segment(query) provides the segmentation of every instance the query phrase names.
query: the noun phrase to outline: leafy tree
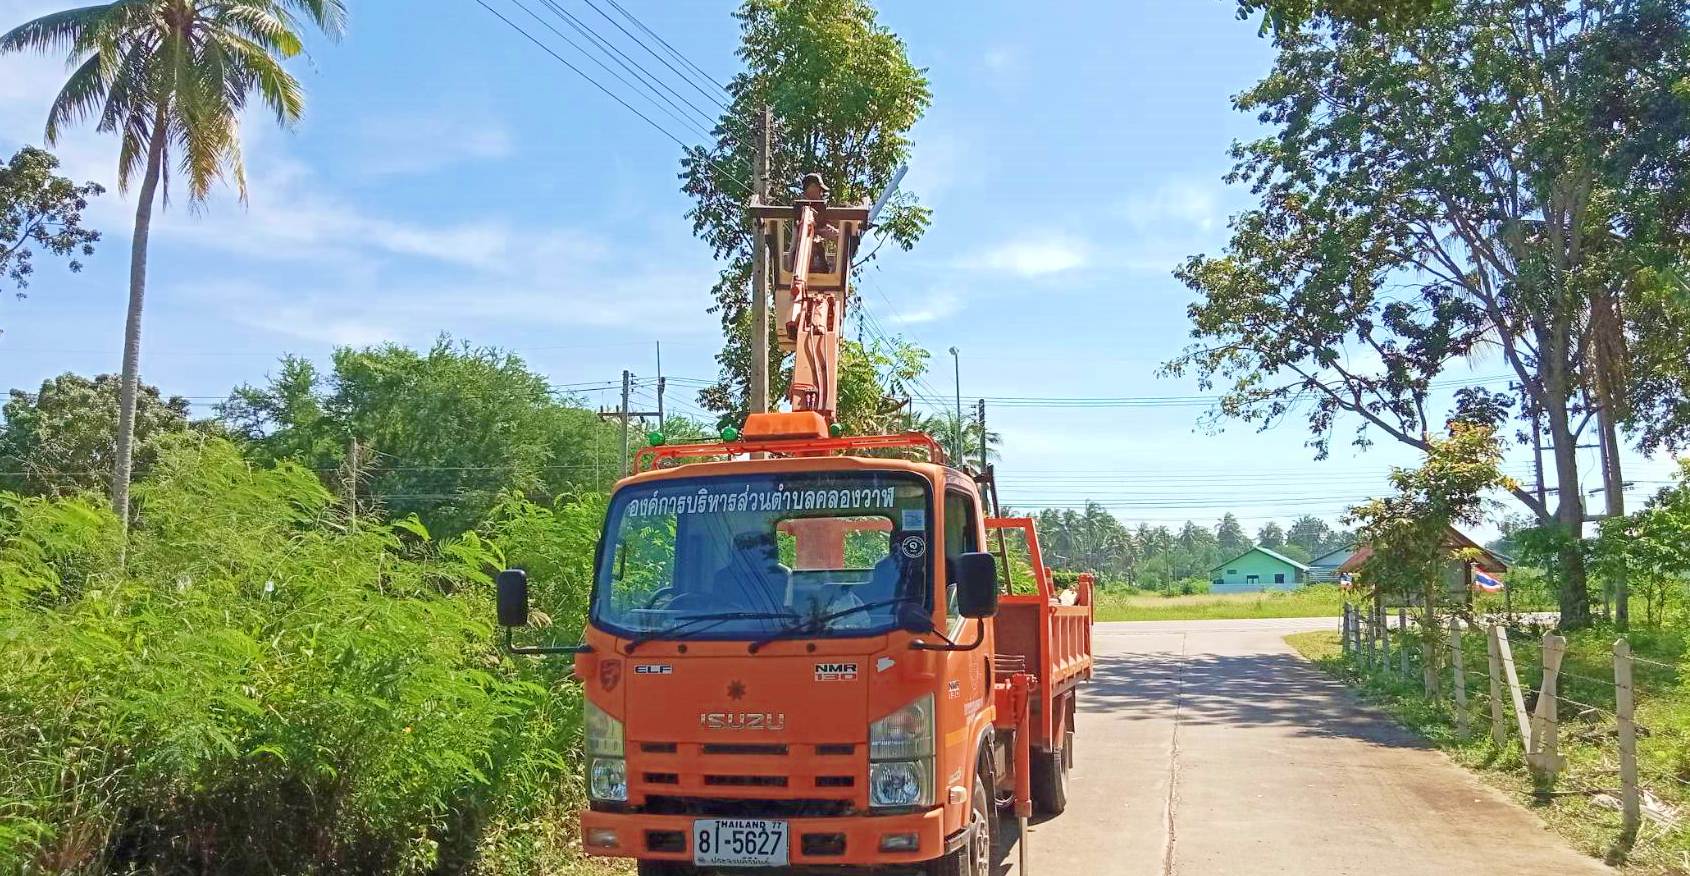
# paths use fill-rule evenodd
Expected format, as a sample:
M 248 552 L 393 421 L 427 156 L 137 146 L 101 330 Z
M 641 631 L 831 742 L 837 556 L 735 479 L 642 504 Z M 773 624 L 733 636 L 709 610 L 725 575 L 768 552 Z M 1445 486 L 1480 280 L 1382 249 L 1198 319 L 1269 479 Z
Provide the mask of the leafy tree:
M 910 395 L 910 387 L 925 371 L 929 355 L 926 350 L 898 339 L 875 340 L 866 344 L 841 338 L 838 383 L 838 421 L 850 434 L 872 434 L 903 430 L 907 414 L 898 400 Z M 730 414 L 728 420 L 737 423 L 743 416 Z
M 1259 528 L 1257 535 L 1257 545 L 1275 551 L 1282 551 L 1286 544 L 1286 535 L 1284 529 L 1276 522 L 1270 521 Z
M 231 176 L 244 201 L 246 190 L 238 136 L 240 115 L 254 94 L 285 126 L 300 117 L 304 100 L 298 84 L 281 63 L 303 50 L 296 28 L 301 15 L 332 37 L 341 34 L 345 18 L 344 0 L 120 0 L 41 16 L 0 36 L 0 53 L 23 51 L 64 52 L 73 72 L 50 109 L 44 135 L 49 146 L 56 142 L 66 125 L 96 117 L 98 131 L 120 135 L 119 188 L 124 190 L 137 172 L 141 175 L 132 242 L 131 272 L 112 491 L 113 507 L 127 527 L 132 459 L 136 425 L 140 336 L 150 226 L 155 196 L 172 163 L 187 184 L 190 203 L 204 202 L 217 178 Z
M 1485 492 L 1508 484 L 1500 469 L 1503 454 L 1492 427 L 1452 420 L 1446 437 L 1430 436 L 1424 463 L 1413 469 L 1395 469 L 1391 476 L 1394 494 L 1351 508 L 1347 519 L 1357 525 L 1361 540 L 1373 549 L 1362 569 L 1364 583 L 1382 593 L 1419 597 L 1420 627 L 1429 645 L 1435 643 L 1442 627 L 1436 620 L 1447 586 L 1443 570 L 1450 561 L 1471 562 L 1478 557 L 1452 552 L 1446 547 L 1447 532 L 1453 525 L 1480 521 Z M 1428 688 L 1435 691 L 1438 674 L 1433 664 L 1424 670 Z M 1441 653 L 1441 649 L 1427 648 L 1428 656 Z
M 353 473 L 347 462 L 355 439 L 358 450 L 355 488 L 362 508 L 383 507 L 396 516 L 416 513 L 433 532 L 461 533 L 485 519 L 503 494 L 514 491 L 547 503 L 561 494 L 604 489 L 623 469 L 619 429 L 602 421 L 595 413 L 556 396 L 543 377 L 530 371 L 519 357 L 494 349 L 473 347 L 443 338 L 424 354 L 393 345 L 359 350 L 344 347 L 333 354 L 332 372 L 325 377 L 308 361 L 289 356 L 266 387 L 240 386 L 220 408 L 219 416 L 232 432 L 248 440 L 258 460 L 295 460 L 342 484 Z
M 14 389 L 0 413 L 0 489 L 31 495 L 62 496 L 93 490 L 109 491 L 116 444 L 114 430 L 120 398 L 120 379 L 109 373 L 91 379 L 68 372 L 44 382 L 36 394 Z M 181 397 L 164 398 L 155 387 L 140 386 L 135 425 L 135 471 L 143 476 L 155 460 L 160 438 L 189 430 L 189 403 Z
M 1243 20 L 1259 12 L 1265 13 L 1261 28 L 1278 32 L 1294 31 L 1319 18 L 1370 26 L 1399 28 L 1417 25 L 1433 12 L 1450 8 L 1449 0 L 1238 0 L 1238 17 Z
M 1330 544 L 1339 533 L 1334 533 L 1330 526 L 1324 519 L 1311 515 L 1302 515 L 1293 522 L 1286 535 L 1286 544 L 1303 548 L 1312 558 L 1342 545 Z
M 81 270 L 80 256 L 91 256 L 100 233 L 82 226 L 82 213 L 91 198 L 103 193 L 103 187 L 91 182 L 78 185 L 53 173 L 60 163 L 51 153 L 32 147 L 24 147 L 0 168 L 0 276 L 10 281 L 18 297 L 22 298 L 34 268 L 34 258 L 37 247 L 44 253 L 67 258 L 67 268 L 74 273 Z
M 1684 5 L 1658 2 L 1529 0 L 1457 0 L 1411 28 L 1381 30 L 1329 18 L 1279 38 L 1275 71 L 1236 102 L 1277 129 L 1269 137 L 1236 145 L 1233 181 L 1250 183 L 1261 205 L 1237 217 L 1225 256 L 1191 258 L 1177 273 L 1202 299 L 1191 308 L 1195 344 L 1165 369 L 1171 374 L 1196 373 L 1204 385 L 1226 384 L 1219 414 L 1267 426 L 1298 410 L 1306 412 L 1316 452 L 1324 457 L 1341 413 L 1360 417 L 1355 443 L 1366 445 L 1372 429 L 1426 451 L 1431 382 L 1452 363 L 1489 350 L 1499 354 L 1531 407 L 1543 413 L 1559 484 L 1580 484 L 1576 451 L 1587 416 L 1580 403 L 1603 332 L 1590 330 L 1593 300 L 1620 285 L 1628 270 L 1658 262 L 1674 234 L 1684 231 L 1683 166 L 1676 142 L 1651 129 L 1649 113 L 1683 111 L 1682 80 L 1690 49 Z M 1580 490 L 1562 490 L 1552 509 L 1517 487 L 1511 492 L 1540 520 L 1576 538 L 1586 517 Z M 1589 601 L 1582 559 L 1569 548 L 1559 602 L 1565 625 L 1589 623 Z M 1481 390 L 1462 395 L 1456 415 L 1468 421 L 1493 420 L 1510 400 Z
M 1645 623 L 1656 627 L 1663 621 L 1670 601 L 1683 598 L 1690 583 L 1690 460 L 1681 460 L 1677 483 L 1659 492 L 1643 509 L 1626 516 L 1602 521 L 1599 536 L 1593 548 L 1593 564 L 1597 570 L 1614 577 L 1625 576 L 1630 581 L 1632 592 L 1643 599 Z
M 1229 512 L 1223 516 L 1215 531 L 1215 540 L 1220 552 L 1228 557 L 1243 553 L 1252 546 L 1252 542 L 1235 516 Z
M 682 162 L 683 191 L 695 200 L 689 215 L 696 233 L 726 265 L 713 291 L 727 340 L 718 360 L 723 370 L 718 384 L 700 393 L 700 403 L 737 421 L 744 417 L 750 369 L 752 315 L 749 308 L 753 234 L 746 210 L 754 181 L 756 122 L 765 106 L 773 112 L 774 128 L 769 166 L 773 202 L 780 203 L 796 194 L 796 182 L 805 171 L 821 172 L 835 203 L 853 203 L 878 197 L 910 152 L 908 134 L 931 100 L 926 75 L 909 61 L 902 41 L 878 22 L 873 7 L 865 0 L 745 0 L 736 14 L 741 26 L 740 55 L 747 67 L 727 85 L 732 99 L 716 128 L 714 145 L 689 149 Z M 929 223 L 929 211 L 908 194 L 899 194 L 880 217 L 876 235 L 905 249 L 912 247 Z M 771 396 L 783 370 L 777 345 L 771 341 Z

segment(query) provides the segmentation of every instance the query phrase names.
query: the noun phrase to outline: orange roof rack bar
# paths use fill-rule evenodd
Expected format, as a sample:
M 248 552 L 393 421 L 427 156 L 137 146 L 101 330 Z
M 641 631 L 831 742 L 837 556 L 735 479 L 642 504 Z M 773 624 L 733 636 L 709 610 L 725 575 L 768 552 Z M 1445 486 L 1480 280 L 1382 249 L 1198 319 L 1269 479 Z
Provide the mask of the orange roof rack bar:
M 638 473 L 659 467 L 664 460 L 699 457 L 728 457 L 760 452 L 782 457 L 819 456 L 839 452 L 858 450 L 911 448 L 926 450 L 930 462 L 945 464 L 946 456 L 942 446 L 929 435 L 917 431 L 886 435 L 871 435 L 818 438 L 746 440 L 659 445 L 641 448 L 635 453 L 634 472 Z

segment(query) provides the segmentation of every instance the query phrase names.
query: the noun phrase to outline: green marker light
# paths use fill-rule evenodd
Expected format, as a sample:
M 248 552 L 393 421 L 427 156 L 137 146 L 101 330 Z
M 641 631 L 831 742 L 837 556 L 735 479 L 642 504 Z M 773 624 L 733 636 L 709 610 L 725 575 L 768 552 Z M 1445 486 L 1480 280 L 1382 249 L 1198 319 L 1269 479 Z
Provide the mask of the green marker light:
M 829 435 L 836 438 L 843 435 L 845 430 L 842 424 L 836 422 L 829 425 Z
M 666 437 L 659 431 L 653 431 L 648 433 L 646 437 L 649 445 L 654 447 L 663 445 L 666 441 Z
M 720 433 L 722 440 L 728 442 L 733 442 L 738 440 L 740 436 L 740 431 L 736 428 L 731 426 L 723 427 Z

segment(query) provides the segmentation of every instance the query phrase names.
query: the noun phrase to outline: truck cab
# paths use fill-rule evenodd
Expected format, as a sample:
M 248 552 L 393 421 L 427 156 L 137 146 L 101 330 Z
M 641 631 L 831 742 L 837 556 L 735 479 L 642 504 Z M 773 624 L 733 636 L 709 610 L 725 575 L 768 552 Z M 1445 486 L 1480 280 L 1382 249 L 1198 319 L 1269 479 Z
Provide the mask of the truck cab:
M 1048 586 L 1031 596 L 1001 596 L 997 560 L 986 551 L 988 527 L 976 478 L 940 462 L 815 453 L 656 466 L 624 480 L 613 492 L 598 553 L 585 637 L 574 662 L 584 690 L 586 783 L 590 802 L 580 819 L 588 854 L 636 858 L 642 873 L 691 873 L 697 868 L 914 865 L 936 873 L 987 873 L 998 806 L 1028 811 L 1042 756 L 1047 809 L 1071 760 L 1072 687 L 1090 673 L 1090 600 L 1064 607 Z M 526 619 L 525 588 L 514 571 L 501 576 L 501 621 L 514 625 Z M 1018 622 L 1000 652 L 999 601 Z M 705 449 L 662 448 L 667 461 Z

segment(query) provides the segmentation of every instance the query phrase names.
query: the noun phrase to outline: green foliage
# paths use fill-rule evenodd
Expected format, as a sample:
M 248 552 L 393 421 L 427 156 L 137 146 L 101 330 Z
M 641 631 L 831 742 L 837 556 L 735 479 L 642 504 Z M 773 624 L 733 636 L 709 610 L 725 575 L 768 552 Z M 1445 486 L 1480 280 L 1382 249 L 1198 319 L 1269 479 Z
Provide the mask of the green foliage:
M 1478 559 L 1460 552 L 1452 554 L 1447 545 L 1448 532 L 1454 525 L 1477 523 L 1485 492 L 1508 483 L 1500 471 L 1502 451 L 1490 427 L 1454 421 L 1446 437 L 1429 437 L 1425 460 L 1417 469 L 1395 469 L 1390 477 L 1395 494 L 1354 507 L 1348 519 L 1358 525 L 1358 538 L 1373 550 L 1361 569 L 1363 584 L 1398 598 L 1418 597 L 1426 630 L 1435 631 L 1439 626 L 1433 621 L 1447 589 L 1443 571 L 1450 562 L 1465 563 Z
M 695 200 L 689 215 L 696 233 L 726 265 L 713 291 L 727 340 L 718 360 L 723 369 L 719 384 L 701 393 L 701 403 L 736 422 L 744 418 L 750 366 L 752 231 L 746 212 L 754 179 L 756 120 L 767 105 L 775 119 L 770 160 L 771 202 L 784 203 L 796 195 L 800 175 L 811 170 L 823 174 L 833 203 L 852 204 L 877 198 L 910 152 L 909 132 L 932 100 L 924 72 L 909 61 L 903 43 L 877 20 L 875 9 L 865 0 L 746 0 L 736 14 L 741 26 L 740 56 L 747 67 L 727 85 L 732 100 L 716 130 L 717 142 L 709 148 L 691 148 L 682 160 L 683 191 Z M 929 224 L 930 211 L 904 192 L 890 202 L 879 220 L 877 235 L 906 250 L 914 245 Z M 783 367 L 777 345 L 771 341 L 771 396 Z
M 1345 596 L 1333 585 L 1308 585 L 1288 591 L 1216 595 L 1203 593 L 1199 586 L 1208 584 L 1200 579 L 1193 582 L 1193 593 L 1181 594 L 1178 586 L 1160 594 L 1138 592 L 1108 591 L 1098 594 L 1097 621 L 1205 620 L 1247 618 L 1335 617 L 1341 614 Z
M 45 129 L 49 144 L 57 140 L 66 126 L 91 117 L 98 119 L 98 131 L 120 135 L 119 188 L 148 163 L 150 148 L 158 145 L 162 164 L 178 166 L 177 176 L 187 181 L 191 200 L 203 201 L 218 178 L 229 177 L 245 197 L 245 178 L 238 138 L 240 115 L 254 95 L 285 125 L 299 118 L 303 107 L 303 91 L 282 63 L 300 54 L 304 45 L 295 30 L 303 18 L 334 38 L 342 32 L 347 12 L 340 0 L 138 0 L 131 2 L 89 6 L 43 16 L 0 35 L 0 53 L 24 51 L 64 52 L 72 74 L 52 105 Z
M 489 572 L 509 557 L 531 565 L 556 615 L 577 622 L 597 505 L 540 508 L 511 498 L 485 533 L 435 541 L 421 525 L 347 520 L 312 471 L 290 462 L 255 469 L 226 441 L 186 435 L 166 443 L 151 479 L 137 484 L 137 516 L 124 565 L 118 562 L 119 522 L 87 497 L 0 499 L 0 720 L 0 870 L 193 872 L 536 872 L 557 866 L 571 854 L 559 823 L 575 803 L 579 694 L 562 663 L 501 661 L 496 648 Z
M 1399 28 L 1417 26 L 1434 12 L 1450 9 L 1451 0 L 1238 0 L 1238 18 L 1245 19 L 1257 13 L 1265 13 L 1261 29 L 1282 33 L 1292 32 L 1313 22 L 1322 19 L 1381 28 Z
M 604 488 L 621 472 L 620 432 L 593 412 L 555 395 L 543 377 L 529 370 L 519 357 L 495 349 L 473 347 L 441 338 L 425 353 L 391 345 L 360 350 L 341 348 L 333 354 L 332 374 L 324 376 L 307 360 L 288 356 L 267 387 L 238 387 L 218 412 L 224 424 L 251 443 L 260 460 L 294 459 L 340 482 L 343 493 L 352 474 L 348 459 L 352 439 L 359 443 L 355 485 L 363 508 L 384 508 L 395 517 L 416 514 L 433 532 L 460 533 L 486 519 L 503 494 L 514 490 L 537 500 Z
M 53 173 L 59 165 L 57 158 L 43 150 L 26 146 L 13 155 L 9 162 L 0 166 L 0 276 L 8 279 L 20 299 L 34 269 L 34 257 L 37 250 L 67 259 L 67 268 L 74 273 L 81 270 L 80 256 L 91 256 L 100 233 L 82 226 L 82 211 L 86 209 L 90 198 L 103 194 L 103 187 L 91 182 L 78 185 Z
M 1235 516 L 1229 512 L 1225 514 L 1216 528 L 1215 543 L 1220 555 L 1220 560 L 1243 553 L 1254 545 Z
M 1201 297 L 1191 309 L 1195 344 L 1166 369 L 1226 387 L 1218 415 L 1266 425 L 1305 413 L 1316 453 L 1327 454 L 1341 414 L 1358 418 L 1357 445 L 1380 433 L 1420 449 L 1438 416 L 1428 409 L 1430 381 L 1483 346 L 1498 353 L 1522 385 L 1524 399 L 1542 412 L 1560 483 L 1578 483 L 1577 424 L 1585 391 L 1621 410 L 1633 388 L 1623 367 L 1626 333 L 1658 339 L 1646 346 L 1661 361 L 1684 332 L 1628 320 L 1614 299 L 1638 274 L 1683 275 L 1690 172 L 1680 158 L 1690 96 L 1679 87 L 1690 64 L 1690 11 L 1681 2 L 1454 0 L 1404 28 L 1374 28 L 1329 15 L 1278 37 L 1275 69 L 1236 103 L 1274 129 L 1265 137 L 1235 146 L 1233 181 L 1249 184 L 1260 205 L 1236 217 L 1225 255 L 1192 257 L 1176 274 Z M 1527 491 L 1512 492 L 1537 518 L 1576 533 L 1586 518 L 1581 494 L 1568 489 L 1551 510 Z M 1563 557 L 1562 615 L 1574 624 L 1589 620 L 1582 565 L 1571 553 Z M 1467 393 L 1457 406 L 1457 417 L 1496 420 L 1513 400 L 1493 393 Z
M 69 373 L 44 381 L 37 394 L 13 389 L 0 415 L 0 489 L 33 495 L 66 495 L 82 491 L 108 492 L 114 463 L 120 382 L 116 375 L 102 374 L 92 379 Z M 168 436 L 188 430 L 189 404 L 181 397 L 164 398 L 155 387 L 141 385 L 137 394 L 134 458 L 137 472 L 144 474 L 156 458 L 158 444 Z
M 1671 608 L 1683 604 L 1690 586 L 1690 460 L 1681 460 L 1678 481 L 1674 486 L 1660 491 L 1644 508 L 1627 516 L 1602 521 L 1599 535 L 1592 547 L 1592 565 L 1599 573 L 1628 579 L 1632 595 L 1643 600 L 1645 624 L 1657 627 L 1665 620 Z

